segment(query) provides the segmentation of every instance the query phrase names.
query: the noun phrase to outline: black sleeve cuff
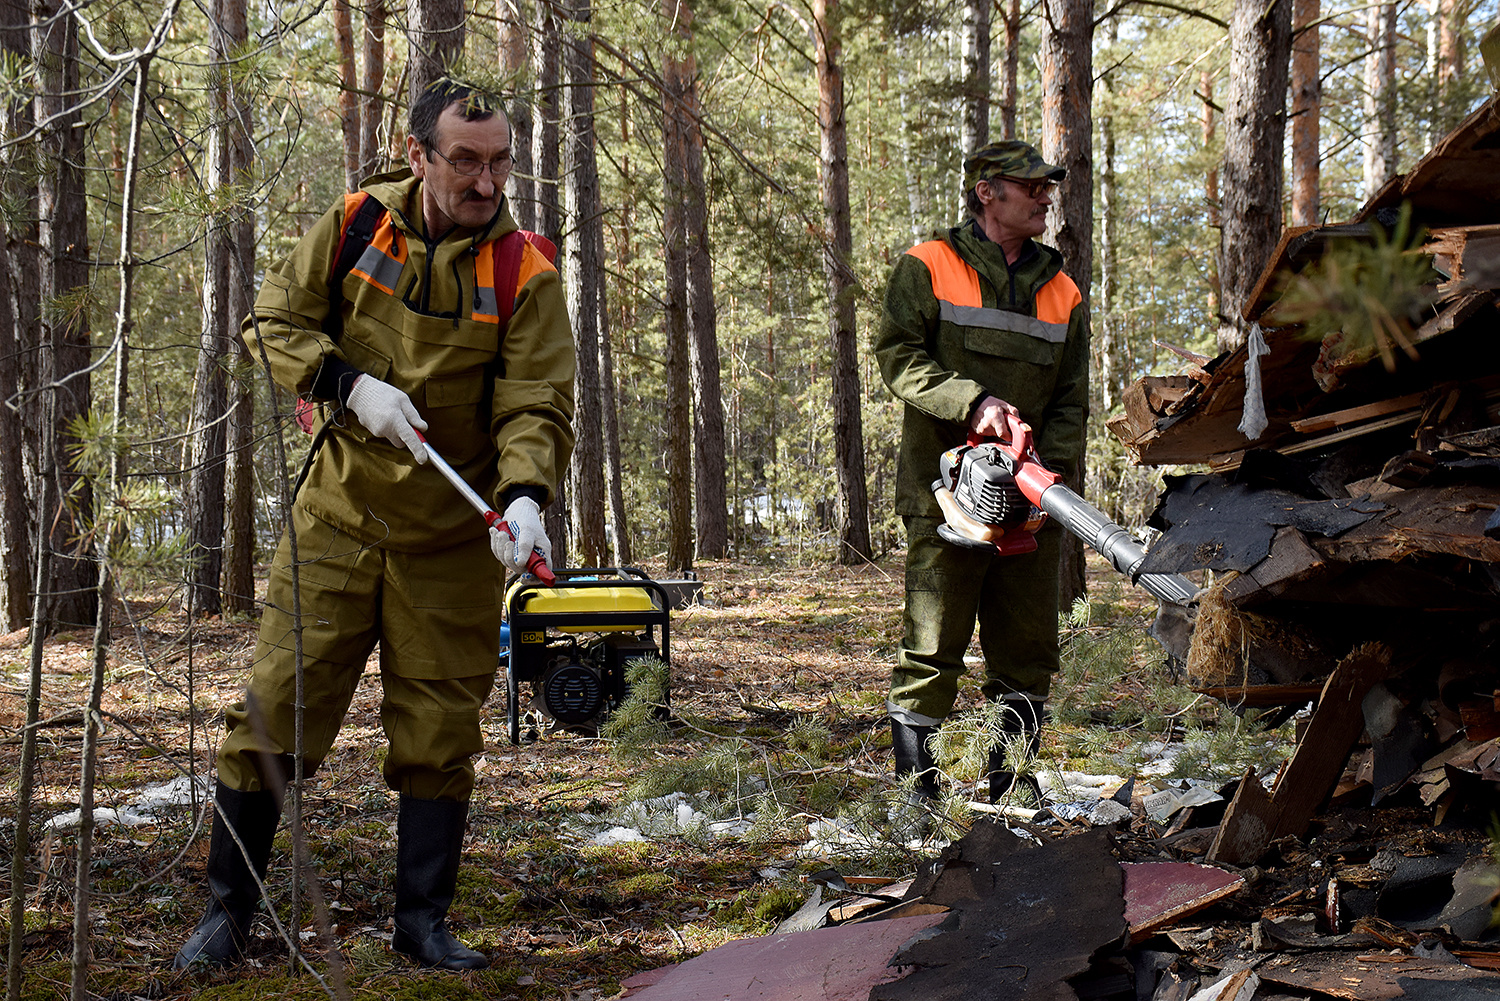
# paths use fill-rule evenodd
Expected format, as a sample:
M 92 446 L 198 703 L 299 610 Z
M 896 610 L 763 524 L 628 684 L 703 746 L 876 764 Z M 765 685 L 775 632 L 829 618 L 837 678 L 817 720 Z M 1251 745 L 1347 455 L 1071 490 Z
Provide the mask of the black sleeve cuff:
M 517 485 L 506 489 L 500 496 L 502 513 L 514 500 L 520 497 L 527 497 L 533 500 L 541 509 L 547 505 L 547 491 L 542 487 L 530 485 Z
M 328 355 L 324 360 L 312 384 L 312 395 L 316 398 L 324 400 L 336 400 L 342 406 L 347 406 L 348 395 L 358 377 L 365 373 L 339 358 Z

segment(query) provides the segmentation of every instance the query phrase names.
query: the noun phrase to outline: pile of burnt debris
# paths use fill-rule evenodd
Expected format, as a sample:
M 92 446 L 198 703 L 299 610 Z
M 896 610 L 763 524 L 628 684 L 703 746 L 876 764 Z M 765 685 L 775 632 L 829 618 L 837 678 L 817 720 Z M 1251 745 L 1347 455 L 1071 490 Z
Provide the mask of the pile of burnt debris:
M 1279 838 L 1302 835 L 1320 803 L 1360 786 L 1373 804 L 1402 791 L 1418 796 L 1435 822 L 1468 797 L 1490 801 L 1500 770 L 1500 388 L 1500 149 L 1500 106 L 1492 98 L 1402 177 L 1393 180 L 1348 224 L 1287 230 L 1245 310 L 1247 344 L 1177 375 L 1145 378 L 1130 389 L 1110 428 L 1143 465 L 1193 465 L 1207 471 L 1171 477 L 1150 523 L 1160 531 L 1140 571 L 1186 573 L 1206 584 L 1195 610 L 1164 609 L 1155 631 L 1195 688 L 1235 705 L 1291 714 L 1312 703 L 1314 710 L 1269 794 L 1261 782 L 1242 782 L 1209 850 L 1210 860 L 1251 865 Z
M 862 1001 L 1023 999 L 1034 1001 L 1290 1001 L 1294 999 L 1442 999 L 1450 1001 L 1500 997 L 1500 944 L 1487 941 L 1497 881 L 1487 841 L 1471 827 L 1412 836 L 1415 827 L 1398 810 L 1334 807 L 1305 838 L 1279 838 L 1251 868 L 1202 864 L 1218 830 L 1211 822 L 1224 803 L 1187 807 L 1162 834 L 1135 796 L 1129 820 L 1101 828 L 1078 821 L 1061 831 L 983 820 L 903 884 L 819 872 L 806 905 L 771 935 L 729 943 L 682 963 L 627 980 L 621 995 L 643 1001 L 698 1001 L 703 998 Z

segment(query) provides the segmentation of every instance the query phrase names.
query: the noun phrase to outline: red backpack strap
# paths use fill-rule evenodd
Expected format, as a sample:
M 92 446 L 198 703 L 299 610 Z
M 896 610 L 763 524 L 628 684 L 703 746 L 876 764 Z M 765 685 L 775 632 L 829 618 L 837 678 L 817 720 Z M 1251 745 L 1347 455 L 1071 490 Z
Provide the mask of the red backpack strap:
M 525 243 L 529 243 L 541 252 L 550 264 L 555 260 L 556 247 L 550 240 L 532 231 L 518 229 L 500 238 L 496 243 L 496 256 L 495 277 L 500 326 L 502 331 L 507 327 L 514 308 L 514 300 L 519 291 L 518 285 Z M 498 290 L 510 290 L 508 295 Z

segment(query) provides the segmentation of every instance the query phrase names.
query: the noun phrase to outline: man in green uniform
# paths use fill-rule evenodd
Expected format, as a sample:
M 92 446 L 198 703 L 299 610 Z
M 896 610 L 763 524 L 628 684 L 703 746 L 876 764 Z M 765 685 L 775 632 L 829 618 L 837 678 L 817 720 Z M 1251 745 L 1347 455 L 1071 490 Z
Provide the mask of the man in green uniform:
M 223 965 L 239 960 L 257 906 L 296 744 L 296 643 L 291 566 L 300 577 L 304 769 L 310 775 L 329 752 L 372 650 L 379 646 L 382 722 L 389 746 L 382 777 L 399 798 L 393 947 L 427 967 L 476 970 L 489 962 L 446 929 L 475 774 L 470 757 L 483 749 L 479 713 L 497 673 L 503 569 L 523 570 L 534 548 L 551 556 L 538 511 L 551 501 L 572 449 L 574 349 L 559 277 L 544 255 L 521 239 L 503 196 L 511 164 L 511 128 L 497 100 L 447 79 L 427 88 L 410 110 L 407 168 L 368 179 L 361 188 L 380 207 L 372 237 L 338 290 L 329 286 L 338 249 L 362 196 L 351 195 L 324 215 L 284 261 L 269 270 L 243 334 L 254 358 L 264 357 L 279 384 L 320 405 L 329 425 L 292 508 L 293 534 L 283 539 L 274 561 L 247 698 L 227 710 L 228 736 L 219 751 L 215 817 L 207 866 L 209 907 L 173 965 Z M 513 538 L 489 529 L 429 462 L 419 432 L 506 518 Z
M 943 517 L 932 490 L 942 452 L 965 443 L 968 434 L 1002 437 L 1008 415 L 1016 414 L 1034 429 L 1039 454 L 1056 470 L 1073 470 L 1081 457 L 1086 416 L 1089 319 L 1078 289 L 1063 271 L 1060 253 L 1033 240 L 1043 232 L 1056 181 L 1065 174 L 1026 143 L 1012 140 L 984 145 L 964 161 L 964 194 L 970 219 L 906 253 L 894 268 L 874 346 L 885 382 L 904 405 L 896 502 L 908 534 L 903 640 L 898 651 L 887 705 L 897 774 L 917 774 L 917 793 L 930 801 L 938 792 L 929 739 L 954 705 L 976 619 L 985 663 L 984 697 L 1005 702 L 1007 729 L 1036 750 L 1051 678 L 1059 666 L 1057 631 L 1060 527 L 1049 524 L 1038 533 L 1036 551 L 1012 556 L 951 545 L 936 534 Z M 1014 782 L 1001 747 L 992 752 L 989 763 L 991 800 L 1003 795 Z

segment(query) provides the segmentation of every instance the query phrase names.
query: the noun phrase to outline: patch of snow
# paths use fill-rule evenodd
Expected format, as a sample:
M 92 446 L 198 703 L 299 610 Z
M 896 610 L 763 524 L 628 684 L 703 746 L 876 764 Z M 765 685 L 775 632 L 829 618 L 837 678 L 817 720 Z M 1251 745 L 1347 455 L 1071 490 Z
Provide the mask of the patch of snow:
M 166 782 L 149 785 L 139 791 L 133 801 L 124 807 L 95 807 L 92 818 L 95 826 L 117 825 L 127 827 L 143 826 L 157 822 L 159 813 L 170 808 L 191 804 L 191 780 L 186 776 L 179 776 Z M 80 827 L 82 816 L 80 809 L 54 816 L 45 822 L 44 828 L 50 830 L 65 830 Z M 207 795 L 207 784 L 200 783 L 199 797 Z

